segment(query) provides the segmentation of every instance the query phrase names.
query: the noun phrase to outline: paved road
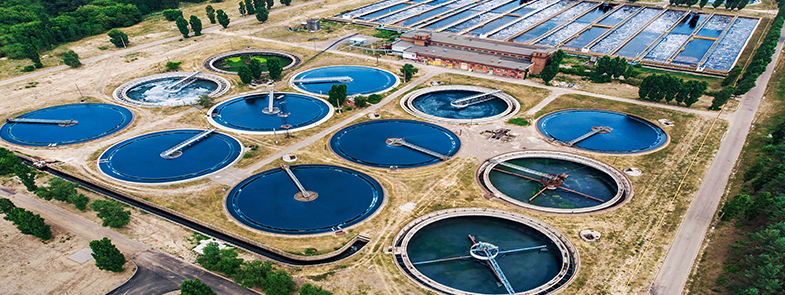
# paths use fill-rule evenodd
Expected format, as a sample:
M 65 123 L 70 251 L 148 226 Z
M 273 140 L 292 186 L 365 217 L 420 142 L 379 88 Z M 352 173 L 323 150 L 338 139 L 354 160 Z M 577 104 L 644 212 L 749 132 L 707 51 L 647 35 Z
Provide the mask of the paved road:
M 198 278 L 204 283 L 210 286 L 212 290 L 219 294 L 240 294 L 257 295 L 258 293 L 242 287 L 206 271 L 198 267 L 188 264 L 157 251 L 147 250 L 136 255 L 133 260 L 140 267 L 135 276 L 128 283 L 113 291 L 106 294 L 109 295 L 136 295 L 163 294 L 177 290 L 184 279 L 191 279 Z
M 209 285 L 219 294 L 258 294 L 251 291 L 193 265 L 179 260 L 126 237 L 111 229 L 99 225 L 35 197 L 31 197 L 25 193 L 13 193 L 5 189 L 0 189 L 0 196 L 12 200 L 17 207 L 21 207 L 40 215 L 50 224 L 54 224 L 88 240 L 97 240 L 108 236 L 117 248 L 138 265 L 138 271 L 128 284 L 109 294 L 149 294 L 153 295 L 164 294 L 175 290 L 179 290 L 179 286 L 185 278 L 192 279 L 197 278 Z
M 682 293 L 690 274 L 709 226 L 717 209 L 720 200 L 724 193 L 727 182 L 743 147 L 751 125 L 772 73 L 776 65 L 785 41 L 785 29 L 780 37 L 773 61 L 768 66 L 766 71 L 757 79 L 755 87 L 745 95 L 735 113 L 730 116 L 728 132 L 717 153 L 697 193 L 680 226 L 670 250 L 651 287 L 651 294 L 678 294 Z

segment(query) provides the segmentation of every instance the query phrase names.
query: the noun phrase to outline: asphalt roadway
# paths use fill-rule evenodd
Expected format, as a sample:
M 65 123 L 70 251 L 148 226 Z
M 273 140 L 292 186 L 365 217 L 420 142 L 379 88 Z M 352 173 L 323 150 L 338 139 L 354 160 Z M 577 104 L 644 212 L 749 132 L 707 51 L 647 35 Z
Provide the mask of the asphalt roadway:
M 721 198 L 724 194 L 728 180 L 743 148 L 753 120 L 764 94 L 771 75 L 775 68 L 785 40 L 785 30 L 783 30 L 771 62 L 764 73 L 756 80 L 756 86 L 745 95 L 735 113 L 729 116 L 729 125 L 727 134 L 714 158 L 712 163 L 701 185 L 676 234 L 675 239 L 651 287 L 650 293 L 659 295 L 674 294 L 680 294 L 684 292 L 684 288 L 691 272 L 709 226 L 714 217 Z

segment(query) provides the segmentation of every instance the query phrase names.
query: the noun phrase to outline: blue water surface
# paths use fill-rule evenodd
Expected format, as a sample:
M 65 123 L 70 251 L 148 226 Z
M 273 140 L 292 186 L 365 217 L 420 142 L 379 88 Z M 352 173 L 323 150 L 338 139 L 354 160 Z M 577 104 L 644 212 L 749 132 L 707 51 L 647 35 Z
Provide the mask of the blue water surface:
M 330 143 L 332 150 L 340 156 L 350 161 L 369 166 L 387 168 L 393 166 L 400 168 L 406 168 L 423 166 L 441 162 L 439 158 L 402 146 L 390 146 L 385 142 L 389 138 L 401 138 L 410 143 L 447 156 L 454 156 L 460 148 L 460 140 L 453 132 L 433 124 L 409 120 L 379 120 L 365 122 L 349 126 L 339 131 L 331 138 Z
M 20 123 L 5 123 L 0 130 L 0 138 L 10 143 L 28 146 L 47 146 L 51 144 L 64 145 L 84 142 L 107 136 L 124 128 L 133 120 L 133 114 L 127 109 L 116 105 L 87 103 L 56 106 L 38 110 L 18 116 L 18 118 L 65 120 L 76 120 L 78 124 L 65 127 L 54 124 Z
M 478 216 L 465 216 L 445 219 L 427 225 L 414 234 L 408 244 L 407 255 L 413 263 L 453 257 L 468 256 L 472 243 L 468 236 L 473 235 L 477 241 L 489 243 L 497 246 L 502 250 L 508 250 L 545 245 L 549 251 L 526 251 L 497 256 L 496 260 L 504 274 L 516 292 L 524 292 L 545 284 L 558 274 L 562 263 L 562 258 L 556 245 L 544 234 L 528 226 L 502 218 Z M 504 288 L 497 285 L 498 280 L 491 269 L 485 264 L 472 259 L 463 259 L 416 265 L 416 269 L 424 275 L 441 284 L 460 290 L 477 294 L 508 294 Z
M 389 72 L 379 69 L 369 67 L 355 66 L 331 66 L 304 71 L 296 75 L 293 79 L 296 81 L 302 79 L 349 76 L 354 80 L 351 82 L 305 83 L 295 83 L 296 86 L 303 90 L 314 94 L 327 95 L 333 84 L 347 84 L 347 95 L 367 95 L 385 91 L 394 86 L 397 80 L 395 76 Z
M 300 128 L 318 122 L 330 113 L 330 109 L 326 102 L 320 99 L 304 95 L 291 93 L 275 93 L 273 105 L 281 110 L 281 114 L 289 114 L 284 117 L 278 114 L 268 115 L 261 111 L 268 107 L 269 95 L 265 93 L 244 96 L 223 102 L 213 109 L 211 116 L 217 124 L 230 128 L 247 131 L 265 131 L 282 130 L 283 125 L 291 125 L 290 129 Z
M 667 143 L 668 136 L 661 128 L 639 118 L 625 114 L 611 111 L 587 109 L 583 110 L 567 110 L 555 112 L 547 115 L 538 120 L 537 127 L 540 132 L 546 136 L 564 142 L 568 142 L 591 131 L 591 127 L 600 126 L 612 127 L 612 132 L 604 134 L 596 134 L 574 145 L 573 147 L 586 150 L 608 153 L 634 153 L 647 151 L 655 149 Z
M 311 234 L 329 232 L 339 227 L 344 228 L 360 222 L 373 214 L 384 202 L 384 194 L 381 185 L 368 175 L 347 168 L 324 165 L 298 165 L 289 167 L 307 191 L 317 192 L 318 197 L 310 202 L 298 201 L 294 197 L 299 190 L 283 169 L 277 168 L 265 171 L 246 179 L 232 189 L 226 200 L 227 208 L 232 217 L 247 226 L 269 232 L 283 234 Z
M 500 114 L 508 108 L 508 104 L 504 100 L 497 98 L 477 104 L 470 105 L 464 108 L 456 108 L 450 105 L 450 102 L 482 93 L 478 91 L 460 90 L 446 90 L 442 91 L 436 91 L 424 94 L 417 97 L 412 100 L 412 106 L 421 112 L 438 117 L 454 119 L 474 119 L 490 117 Z
M 233 163 L 240 156 L 242 148 L 239 142 L 230 136 L 215 132 L 183 149 L 179 157 L 168 159 L 160 157 L 161 153 L 190 138 L 202 132 L 202 130 L 169 130 L 142 135 L 119 143 L 109 148 L 99 159 L 99 167 L 104 173 L 113 178 L 125 181 L 143 183 L 162 183 L 182 181 L 206 175 L 220 170 Z

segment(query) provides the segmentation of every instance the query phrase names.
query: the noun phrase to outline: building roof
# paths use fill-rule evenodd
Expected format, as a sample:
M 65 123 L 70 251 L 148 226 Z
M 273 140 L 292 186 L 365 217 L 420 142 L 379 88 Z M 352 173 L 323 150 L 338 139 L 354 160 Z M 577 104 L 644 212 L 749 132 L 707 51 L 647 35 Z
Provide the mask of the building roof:
M 414 30 L 403 34 L 401 38 L 414 38 L 415 35 L 430 34 L 432 42 L 442 43 L 482 49 L 530 56 L 534 52 L 538 52 L 551 54 L 557 50 L 554 48 L 528 45 L 516 44 L 509 42 L 494 40 L 484 39 L 473 36 L 466 36 L 440 32 L 433 32 L 422 30 Z
M 404 52 L 413 52 L 422 55 L 440 58 L 464 61 L 471 63 L 483 65 L 491 67 L 496 67 L 510 69 L 524 70 L 533 65 L 529 59 L 525 59 L 508 57 L 504 57 L 497 55 L 456 49 L 439 46 L 420 46 L 414 45 L 405 50 Z

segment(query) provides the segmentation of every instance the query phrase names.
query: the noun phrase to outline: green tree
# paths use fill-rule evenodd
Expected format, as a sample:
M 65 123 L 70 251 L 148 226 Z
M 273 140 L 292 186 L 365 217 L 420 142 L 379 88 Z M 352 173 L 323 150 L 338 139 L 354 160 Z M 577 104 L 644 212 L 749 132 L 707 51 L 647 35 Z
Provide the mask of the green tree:
M 729 221 L 741 214 L 748 208 L 751 203 L 749 196 L 750 195 L 740 194 L 735 196 L 732 200 L 724 204 L 719 214 L 723 218 L 720 218 L 724 221 Z
M 15 208 L 17 208 L 13 203 L 13 202 L 5 198 L 0 198 L 0 213 L 5 214 L 6 214 Z
M 699 101 L 700 97 L 702 97 L 708 88 L 708 82 L 704 81 L 695 81 L 692 86 L 689 90 L 689 94 L 688 98 L 686 98 L 684 102 L 687 107 L 692 107 L 690 106 Z
M 126 47 L 129 43 L 128 37 L 125 33 L 120 30 L 116 29 L 113 29 L 108 32 L 108 36 L 110 37 L 110 42 L 119 48 L 122 47 Z
M 188 22 L 181 16 L 176 20 L 176 24 L 178 28 L 178 29 L 184 38 L 188 38 L 189 37 L 189 33 Z
M 368 102 L 374 104 L 378 104 L 383 98 L 383 96 L 379 94 L 371 94 L 368 98 Z
M 231 248 L 223 249 L 219 249 L 217 243 L 209 243 L 203 250 L 204 254 L 197 257 L 197 262 L 206 269 L 223 273 L 230 277 L 234 277 L 236 273 L 240 270 L 240 266 L 243 262 L 243 259 L 237 258 L 237 254 L 236 250 Z
M 165 64 L 167 71 L 175 71 L 179 69 L 182 62 L 172 62 L 170 61 Z
M 123 265 L 127 262 L 124 256 L 112 243 L 110 239 L 105 237 L 100 240 L 94 240 L 89 243 L 89 245 L 92 251 L 92 256 L 94 259 L 97 267 L 102 270 L 106 270 L 118 273 L 124 271 Z
M 331 295 L 332 293 L 319 287 L 314 286 L 309 283 L 305 283 L 300 287 L 299 291 L 299 295 Z
M 19 229 L 21 233 L 28 235 L 32 235 L 44 241 L 51 239 L 51 231 L 50 226 L 45 223 L 44 219 L 37 214 L 35 214 L 22 208 L 14 208 L 9 210 L 4 218 L 5 219 L 11 221 Z
M 258 8 L 263 6 L 259 0 L 245 0 L 245 5 L 247 12 L 247 13 L 251 14 L 255 13 Z
M 261 22 L 265 22 L 268 18 L 268 11 L 265 7 L 261 6 L 260 7 L 256 9 L 256 19 Z
M 21 163 L 18 163 L 13 167 L 15 175 L 20 178 L 22 183 L 28 191 L 33 192 L 37 191 L 37 186 L 35 183 L 35 177 L 36 175 L 35 170 Z
M 269 10 L 271 10 L 274 4 L 274 0 L 266 0 L 267 8 Z
M 728 74 L 723 80 L 721 84 L 722 87 L 728 86 L 732 86 L 735 84 L 743 70 L 742 66 L 737 64 L 730 70 Z
M 337 108 L 340 108 L 344 103 L 347 97 L 346 86 L 345 84 L 334 84 L 328 92 L 328 102 L 332 104 Z
M 363 108 L 367 106 L 368 104 L 368 98 L 365 96 L 359 95 L 361 96 L 358 96 L 354 97 L 354 102 L 356 107 L 361 108 Z
M 734 91 L 734 87 L 731 86 L 723 88 L 721 91 L 717 92 L 714 96 L 714 98 L 712 101 L 712 105 L 708 108 L 711 110 L 720 110 L 725 103 L 729 100 Z
M 708 3 L 708 0 L 700 0 L 699 5 L 699 6 L 702 10 Z
M 82 63 L 80 62 L 78 54 L 71 50 L 68 51 L 63 53 L 63 63 L 64 63 L 72 68 L 76 68 L 82 65 Z
M 167 21 L 175 21 L 179 18 L 183 17 L 182 11 L 175 9 L 167 9 L 162 11 L 162 13 Z
M 228 16 L 224 11 L 219 9 L 217 12 L 217 18 L 219 23 L 223 28 L 227 28 L 230 23 L 230 20 Z
M 715 0 L 712 4 L 713 8 L 715 8 L 715 9 L 722 5 L 723 5 L 723 4 L 725 0 Z
M 263 288 L 267 282 L 267 276 L 272 270 L 272 263 L 269 261 L 262 262 L 258 260 L 255 260 L 250 262 L 246 261 L 241 264 L 234 277 L 235 283 L 247 288 Z
M 400 69 L 400 70 L 404 77 L 404 82 L 408 82 L 419 70 L 411 64 L 407 63 Z
M 269 273 L 267 277 L 267 283 L 264 289 L 266 295 L 286 295 L 290 294 L 296 290 L 296 284 L 289 273 L 284 270 L 279 269 L 279 270 Z
M 182 295 L 216 295 L 216 293 L 211 288 L 211 287 L 202 282 L 197 278 L 193 279 L 195 280 L 191 280 L 185 279 L 180 287 Z
M 211 24 L 215 24 L 216 23 L 215 12 L 214 8 L 210 5 L 207 5 L 205 9 L 206 11 L 206 15 L 207 15 L 209 19 Z
M 251 83 L 253 79 L 253 74 L 251 70 L 248 65 L 241 65 L 238 69 L 238 74 L 242 82 L 242 83 L 247 84 Z
M 277 81 L 281 78 L 282 72 L 282 67 L 279 60 L 274 58 L 272 59 L 268 59 L 267 62 L 267 66 L 268 72 L 270 79 Z
M 129 223 L 131 212 L 129 211 L 125 211 L 122 204 L 116 201 L 96 200 L 90 204 L 90 208 L 94 211 L 98 212 L 97 216 L 102 219 L 102 226 L 107 226 L 113 228 L 121 228 Z
M 290 6 L 291 5 L 291 1 L 293 0 L 280 0 L 280 3 L 286 6 Z
M 202 25 L 201 20 L 197 17 L 195 15 L 191 15 L 190 18 L 189 22 L 193 31 L 195 36 L 199 36 L 201 35 Z
M 240 1 L 238 10 L 244 18 L 247 12 L 246 5 L 243 1 Z
M 214 105 L 213 101 L 213 97 L 209 96 L 211 95 L 204 94 L 202 95 L 200 95 L 198 101 L 197 99 L 197 104 L 205 108 L 209 108 L 213 105 Z
M 250 70 L 254 79 L 260 79 L 262 74 L 262 66 L 261 62 L 257 59 L 253 58 L 251 58 L 248 64 L 248 67 Z
M 540 78 L 544 81 L 546 85 L 550 85 L 550 81 L 558 74 L 558 64 L 552 63 L 547 64 L 540 73 Z
M 35 68 L 42 68 L 43 66 L 40 60 L 40 57 L 37 49 L 32 46 L 28 44 L 24 45 L 24 50 L 26 57 L 30 59 L 32 61 Z

